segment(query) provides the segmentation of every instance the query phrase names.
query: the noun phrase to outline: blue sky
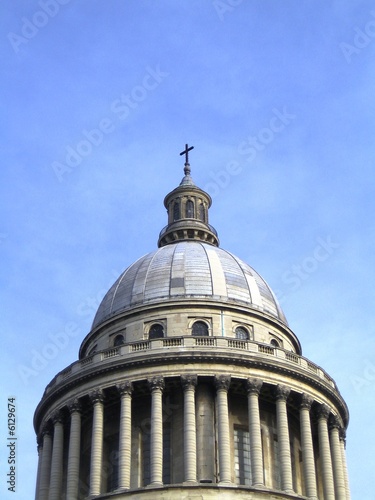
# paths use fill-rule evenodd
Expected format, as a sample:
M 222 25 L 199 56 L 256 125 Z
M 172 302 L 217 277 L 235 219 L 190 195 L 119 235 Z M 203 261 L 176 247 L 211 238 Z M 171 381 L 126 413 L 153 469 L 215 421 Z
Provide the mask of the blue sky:
M 255 267 L 277 293 L 290 325 L 300 339 L 304 355 L 324 368 L 336 381 L 352 415 L 347 435 L 347 455 L 353 500 L 372 500 L 375 440 L 372 430 L 375 404 L 374 265 L 374 150 L 375 8 L 372 1 L 234 0 L 145 1 L 7 0 L 2 3 L 0 27 L 2 78 L 0 201 L 4 214 L 0 222 L 1 383 L 3 444 L 0 489 L 2 498 L 12 498 L 5 486 L 6 398 L 16 396 L 18 417 L 18 499 L 33 498 L 37 458 L 32 416 L 46 386 L 56 373 L 77 359 L 80 342 L 88 332 L 101 297 L 125 267 L 142 255 L 155 249 L 158 233 L 167 221 L 162 199 L 183 177 L 183 162 L 179 154 L 186 142 L 195 146 L 190 156 L 194 182 L 211 193 L 214 200 L 209 219 L 218 232 L 222 246 Z M 45 347 L 63 337 L 69 340 L 55 352 Z

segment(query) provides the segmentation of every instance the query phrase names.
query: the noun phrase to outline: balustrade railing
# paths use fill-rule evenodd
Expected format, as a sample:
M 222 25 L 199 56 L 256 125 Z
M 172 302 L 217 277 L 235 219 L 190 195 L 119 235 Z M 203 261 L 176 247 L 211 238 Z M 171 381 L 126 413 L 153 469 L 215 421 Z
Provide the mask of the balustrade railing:
M 116 356 L 121 357 L 131 356 L 146 351 L 161 351 L 166 348 L 170 350 L 176 349 L 187 351 L 197 349 L 233 350 L 247 351 L 252 356 L 260 355 L 265 358 L 271 356 L 275 357 L 280 362 L 290 362 L 310 372 L 333 387 L 336 387 L 335 383 L 331 377 L 322 369 L 307 359 L 293 352 L 287 350 L 250 340 L 246 340 L 223 337 L 206 337 L 185 336 L 181 337 L 173 337 L 139 341 L 125 344 L 119 347 L 115 347 L 95 353 L 74 363 L 64 370 L 55 376 L 46 389 L 47 393 L 56 385 L 67 380 L 66 379 L 83 370 L 90 369 L 92 365 L 96 365 L 101 362 L 105 363 L 111 358 Z

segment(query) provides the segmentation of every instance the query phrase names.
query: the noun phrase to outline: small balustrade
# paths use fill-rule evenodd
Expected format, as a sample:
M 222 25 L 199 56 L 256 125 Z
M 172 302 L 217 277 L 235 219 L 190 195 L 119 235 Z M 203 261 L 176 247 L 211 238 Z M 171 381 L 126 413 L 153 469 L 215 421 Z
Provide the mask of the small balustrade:
M 269 346 L 263 345 L 259 345 L 258 348 L 259 352 L 265 354 L 274 355 L 275 353 L 275 348 Z
M 119 349 L 117 346 L 116 348 L 108 349 L 110 350 L 103 351 L 103 359 L 105 359 L 113 357 L 119 355 Z

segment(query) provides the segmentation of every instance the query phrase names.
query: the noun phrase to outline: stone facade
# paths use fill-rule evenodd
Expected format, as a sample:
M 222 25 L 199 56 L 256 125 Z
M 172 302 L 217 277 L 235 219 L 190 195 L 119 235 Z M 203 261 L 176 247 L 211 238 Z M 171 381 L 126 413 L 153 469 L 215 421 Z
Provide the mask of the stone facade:
M 260 276 L 234 256 L 218 248 L 217 232 L 208 224 L 209 195 L 193 184 L 187 163 L 184 177 L 179 187 L 167 195 L 168 224 L 159 237 L 159 250 L 127 269 L 109 291 L 98 310 L 92 329 L 82 343 L 78 360 L 57 375 L 48 385 L 35 413 L 34 422 L 38 440 L 39 460 L 36 500 L 71 500 L 88 498 L 145 499 L 230 499 L 234 498 L 267 499 L 304 498 L 326 500 L 350 500 L 345 457 L 345 433 L 348 423 L 348 411 L 334 381 L 325 371 L 303 356 L 298 338 L 290 329 L 274 296 Z

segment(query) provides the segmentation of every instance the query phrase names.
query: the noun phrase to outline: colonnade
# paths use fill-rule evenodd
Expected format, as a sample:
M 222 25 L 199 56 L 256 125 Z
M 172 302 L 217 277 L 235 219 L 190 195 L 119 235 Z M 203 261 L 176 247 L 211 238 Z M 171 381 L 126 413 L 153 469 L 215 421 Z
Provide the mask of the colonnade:
M 66 491 L 66 500 L 77 500 L 80 478 L 81 407 L 79 400 L 73 400 L 67 406 L 70 414 L 69 445 L 67 452 L 66 477 L 63 477 L 64 439 L 64 424 L 61 411 L 53 414 L 39 439 L 39 458 L 36 500 L 61 500 L 61 491 Z M 327 406 L 315 404 L 321 468 L 321 478 L 324 500 L 350 500 L 345 455 L 345 436 L 338 421 Z M 197 455 L 196 389 L 199 377 L 187 374 L 181 376 L 183 395 L 183 444 L 184 484 L 199 484 Z M 227 400 L 232 378 L 228 375 L 217 375 L 213 380 L 216 393 L 217 440 L 218 460 L 218 484 L 231 484 L 233 480 L 230 419 Z M 261 488 L 265 486 L 262 437 L 259 398 L 263 383 L 260 379 L 248 378 L 246 382 L 248 409 L 248 427 L 250 446 L 251 480 L 253 487 Z M 165 388 L 165 379 L 159 375 L 148 380 L 148 386 L 151 396 L 150 467 L 150 485 L 163 485 L 163 392 Z M 133 384 L 128 380 L 116 386 L 120 397 L 118 490 L 130 489 L 131 475 L 131 453 Z M 276 414 L 280 478 L 280 489 L 288 493 L 294 493 L 287 402 L 290 389 L 279 384 L 275 388 Z M 302 394 L 299 408 L 300 430 L 305 496 L 313 500 L 318 500 L 317 471 L 313 441 L 311 411 L 314 401 L 308 394 Z M 102 492 L 102 476 L 104 421 L 104 393 L 99 389 L 89 394 L 92 405 L 92 429 L 89 486 L 89 496 L 94 497 Z

